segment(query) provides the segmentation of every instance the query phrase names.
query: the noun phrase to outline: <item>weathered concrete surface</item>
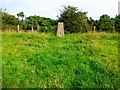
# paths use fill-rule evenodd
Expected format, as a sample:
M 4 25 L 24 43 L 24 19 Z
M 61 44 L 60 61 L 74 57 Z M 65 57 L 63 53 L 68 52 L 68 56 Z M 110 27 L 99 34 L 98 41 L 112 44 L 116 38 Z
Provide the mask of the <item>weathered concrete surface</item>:
M 63 22 L 58 22 L 58 26 L 57 33 L 57 37 L 64 37 L 64 26 Z

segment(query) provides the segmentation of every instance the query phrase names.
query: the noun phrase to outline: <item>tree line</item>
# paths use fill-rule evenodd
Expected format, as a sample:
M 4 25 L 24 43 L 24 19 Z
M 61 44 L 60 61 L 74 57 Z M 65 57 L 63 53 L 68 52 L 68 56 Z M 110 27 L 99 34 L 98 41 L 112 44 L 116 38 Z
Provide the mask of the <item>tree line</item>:
M 111 32 L 119 32 L 120 30 L 120 15 L 116 15 L 116 17 L 112 18 L 109 15 L 105 14 L 101 15 L 99 19 L 100 20 L 95 20 L 91 18 L 93 17 L 87 17 L 87 12 L 80 11 L 77 7 L 69 6 L 64 6 L 64 9 L 62 10 L 60 10 L 60 14 L 57 17 L 59 18 L 56 20 L 50 18 L 42 17 L 34 15 L 35 16 L 30 16 L 26 17 L 24 13 L 25 12 L 21 12 L 16 15 L 19 17 L 15 17 L 15 16 L 8 13 L 1 9 L 2 15 L 2 29 L 3 31 L 10 30 L 14 30 L 19 32 L 20 31 L 32 31 L 43 32 L 48 33 L 46 32 L 56 33 L 57 27 L 57 23 L 60 22 L 64 22 L 65 33 L 81 33 L 94 31 L 94 30 L 98 32 L 102 31 Z
M 4 13 L 2 17 L 2 29 L 3 31 L 8 30 L 13 30 L 18 32 L 21 31 L 27 31 L 31 30 L 31 31 L 46 32 L 52 32 L 56 30 L 57 28 L 57 20 L 55 20 L 48 18 L 38 16 L 34 15 L 34 16 L 25 17 L 24 12 L 21 12 L 17 14 L 18 18 L 17 18 L 13 15 L 7 14 L 9 13 Z M 18 26 L 19 24 L 19 28 Z

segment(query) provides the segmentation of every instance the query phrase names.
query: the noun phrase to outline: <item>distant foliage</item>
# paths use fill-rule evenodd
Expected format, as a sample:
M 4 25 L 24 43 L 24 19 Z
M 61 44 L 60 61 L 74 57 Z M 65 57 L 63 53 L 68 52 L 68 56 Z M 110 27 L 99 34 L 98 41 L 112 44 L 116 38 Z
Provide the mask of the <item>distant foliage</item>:
M 65 30 L 65 32 L 72 33 L 82 32 L 86 32 L 88 30 L 88 26 L 89 26 L 87 22 L 87 15 L 86 17 L 87 12 L 83 12 L 79 11 L 77 7 L 69 6 L 66 7 L 65 5 L 63 11 L 62 9 L 59 17 L 58 15 L 59 21 L 60 21 L 64 22 Z
M 48 33 L 48 32 L 56 34 L 58 21 L 61 22 L 65 23 L 64 24 L 65 33 L 82 33 L 94 31 L 95 28 L 95 31 L 99 32 L 103 31 L 108 32 L 116 32 L 114 31 L 120 32 L 120 15 L 116 15 L 116 17 L 115 18 L 111 18 L 109 15 L 105 14 L 101 15 L 99 19 L 100 20 L 95 20 L 91 17 L 87 17 L 87 12 L 78 11 L 80 10 L 76 7 L 70 6 L 64 6 L 62 11 L 61 9 L 60 11 L 60 15 L 58 16 L 58 20 L 55 20 L 50 18 L 42 17 L 34 15 L 35 16 L 30 16 L 26 17 L 24 13 L 25 12 L 19 12 L 16 17 L 13 15 L 7 13 L 6 10 L 1 8 L 0 10 L 2 13 L 2 30 L 5 31 L 5 30 L 10 31 L 12 30 L 17 31 L 18 27 L 16 26 L 20 25 L 19 26 L 20 31 L 34 31 Z
M 120 15 L 117 15 L 115 18 L 115 27 L 118 32 L 120 32 Z
M 26 27 L 26 30 L 28 30 L 32 28 L 33 26 L 33 29 L 38 31 L 39 32 L 54 32 L 56 30 L 57 24 L 57 20 L 55 20 L 48 18 L 38 16 L 34 15 L 36 16 L 32 16 L 26 17 L 25 21 L 26 25 L 25 23 Z M 24 28 L 23 27 L 23 29 L 24 29 Z
M 25 17 L 24 12 L 21 12 L 17 14 L 19 20 L 21 17 L 22 21 L 24 17 Z
M 33 28 L 34 31 L 42 32 L 46 32 L 44 33 L 48 32 L 55 33 L 57 29 L 57 22 L 59 21 L 48 18 L 37 16 L 36 15 L 34 16 L 25 17 L 24 13 L 22 12 L 21 12 L 17 14 L 18 18 L 17 18 L 13 15 L 7 14 L 9 13 L 4 13 L 2 17 L 3 29 L 2 27 L 3 32 L 5 30 L 10 30 L 8 29 L 15 30 L 16 32 L 17 28 L 17 25 L 20 25 L 20 30 L 27 31 L 27 30 L 31 30 Z
M 91 24 L 92 28 L 94 26 L 96 26 L 96 31 L 101 32 L 101 31 L 112 32 L 119 31 L 120 27 L 119 28 L 119 23 L 120 19 L 119 21 L 120 17 L 119 19 L 117 16 L 114 18 L 109 18 L 111 17 L 106 14 L 102 14 L 104 15 L 101 15 L 99 20 L 93 20 L 95 21 L 91 20 L 93 21 L 92 24 L 90 23 Z M 89 21 L 90 22 L 90 19 Z
M 5 30 L 11 30 L 9 29 L 13 30 L 12 29 L 16 30 L 17 20 L 17 18 L 13 15 L 7 14 L 9 13 L 4 13 L 2 16 L 2 28 L 3 32 Z
M 99 23 L 101 24 L 99 26 L 101 31 L 107 31 L 112 30 L 114 25 L 115 25 L 115 23 L 114 19 L 111 19 L 110 16 L 106 15 L 102 15 L 100 18 Z

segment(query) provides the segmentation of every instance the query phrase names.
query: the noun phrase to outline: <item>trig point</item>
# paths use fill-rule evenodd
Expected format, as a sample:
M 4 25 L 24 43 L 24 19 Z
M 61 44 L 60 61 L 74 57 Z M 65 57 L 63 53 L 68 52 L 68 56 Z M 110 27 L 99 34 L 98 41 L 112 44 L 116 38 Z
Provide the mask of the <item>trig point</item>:
M 63 22 L 58 22 L 58 26 L 57 33 L 57 37 L 64 37 L 64 26 Z

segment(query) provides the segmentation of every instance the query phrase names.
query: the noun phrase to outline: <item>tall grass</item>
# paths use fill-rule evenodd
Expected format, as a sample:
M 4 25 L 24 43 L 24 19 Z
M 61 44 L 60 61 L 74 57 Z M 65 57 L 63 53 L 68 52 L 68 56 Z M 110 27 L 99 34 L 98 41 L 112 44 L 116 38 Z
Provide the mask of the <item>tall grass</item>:
M 80 34 L 69 34 L 62 38 L 59 38 L 54 36 L 50 34 L 36 33 L 2 33 L 2 66 L 2 82 L 3 88 L 118 88 L 120 83 L 120 75 L 118 65 L 119 61 L 118 60 L 118 34 L 116 33 L 112 34 L 108 33 L 98 33 L 94 34 L 90 33 Z

